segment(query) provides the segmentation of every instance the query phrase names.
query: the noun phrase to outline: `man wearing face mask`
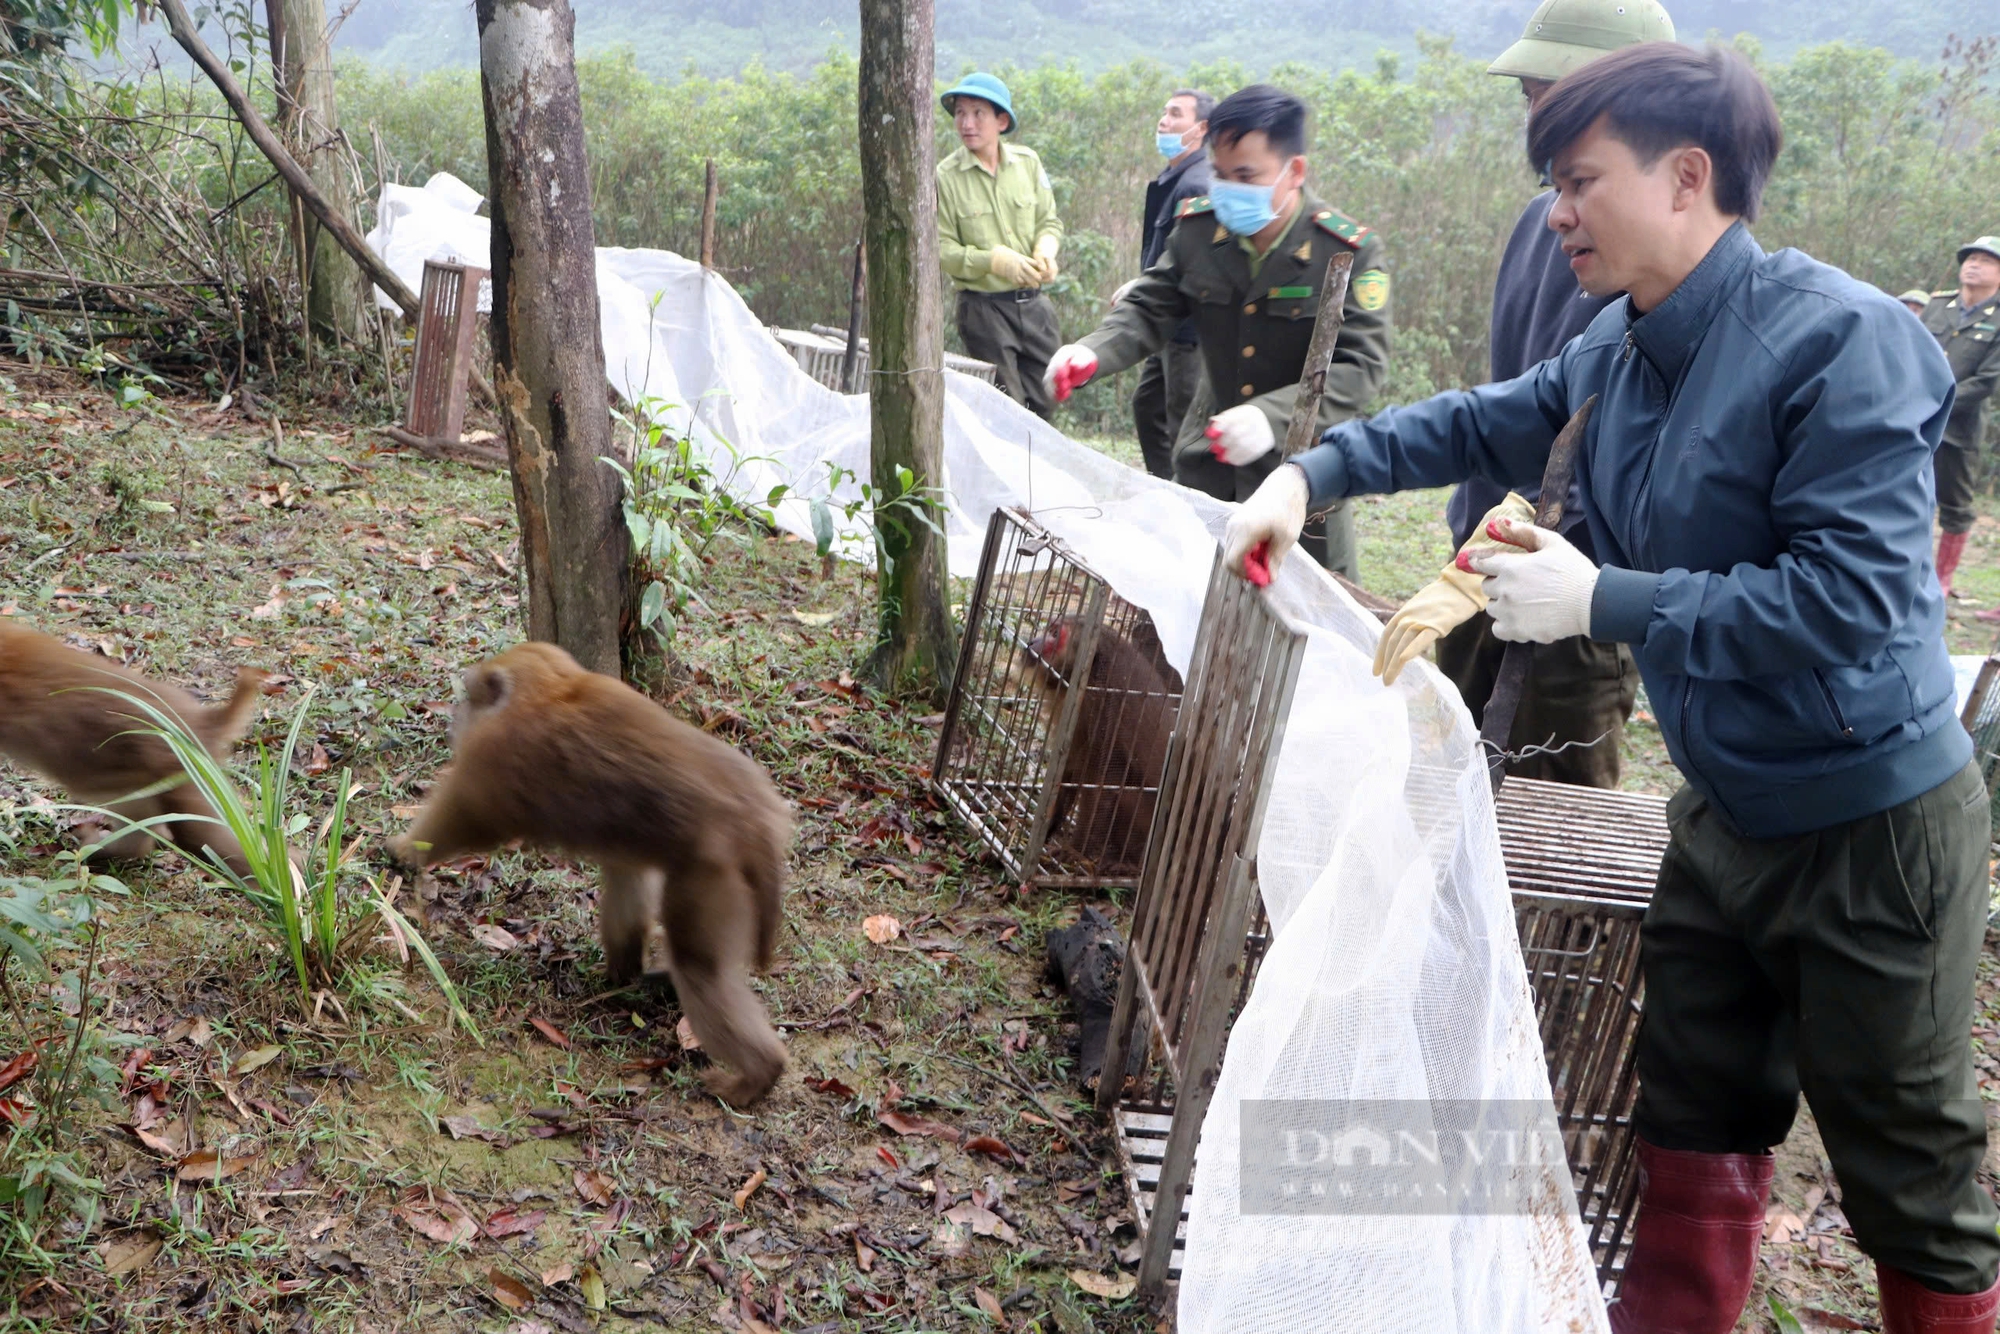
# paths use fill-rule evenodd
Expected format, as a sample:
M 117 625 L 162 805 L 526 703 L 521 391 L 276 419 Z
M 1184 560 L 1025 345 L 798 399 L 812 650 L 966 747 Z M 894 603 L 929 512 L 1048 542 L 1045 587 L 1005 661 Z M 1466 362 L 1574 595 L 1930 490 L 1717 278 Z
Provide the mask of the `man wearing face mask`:
M 1268 85 L 1251 85 L 1216 104 L 1209 117 L 1208 140 L 1214 178 L 1209 196 L 1184 203 L 1161 256 L 1124 294 L 1095 331 L 1052 356 L 1045 380 L 1058 403 L 1097 373 L 1115 374 L 1163 348 L 1190 317 L 1198 329 L 1203 377 L 1176 441 L 1174 480 L 1224 500 L 1245 500 L 1278 465 L 1329 262 L 1337 252 L 1354 255 L 1342 325 L 1327 374 L 1316 431 L 1356 416 L 1374 399 L 1386 372 L 1390 341 L 1389 280 L 1377 235 L 1321 202 L 1305 188 L 1307 107 L 1298 97 Z M 1353 522 L 1345 504 L 1307 528 L 1299 544 L 1328 568 L 1356 577 Z
M 1183 88 L 1171 94 L 1156 125 L 1156 144 L 1167 165 L 1147 187 L 1143 218 L 1141 270 L 1151 269 L 1164 252 L 1182 204 L 1207 194 L 1212 178 L 1204 141 L 1216 99 L 1205 92 Z M 1172 449 L 1200 379 L 1197 324 L 1192 318 L 1183 321 L 1169 341 L 1145 361 L 1132 404 L 1137 436 L 1145 466 L 1155 477 L 1172 478 Z

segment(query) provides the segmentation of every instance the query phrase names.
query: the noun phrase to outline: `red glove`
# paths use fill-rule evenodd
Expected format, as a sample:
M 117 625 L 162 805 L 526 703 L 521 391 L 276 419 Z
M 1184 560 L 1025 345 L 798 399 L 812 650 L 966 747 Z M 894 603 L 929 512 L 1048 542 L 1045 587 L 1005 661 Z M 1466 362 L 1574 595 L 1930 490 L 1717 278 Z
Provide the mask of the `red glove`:
M 1044 383 L 1056 402 L 1064 402 L 1076 388 L 1087 382 L 1095 373 L 1099 364 L 1098 356 L 1082 344 L 1068 344 L 1058 349 L 1049 361 L 1044 376 Z

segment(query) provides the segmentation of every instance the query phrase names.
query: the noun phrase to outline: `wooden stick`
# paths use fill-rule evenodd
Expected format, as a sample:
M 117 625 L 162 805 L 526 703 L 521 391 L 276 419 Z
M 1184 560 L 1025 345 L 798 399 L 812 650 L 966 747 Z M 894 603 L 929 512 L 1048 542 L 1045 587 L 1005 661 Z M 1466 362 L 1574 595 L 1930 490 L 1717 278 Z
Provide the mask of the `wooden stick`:
M 171 35 L 219 90 L 257 148 L 265 155 L 297 197 L 350 257 L 413 321 L 419 317 L 421 303 L 418 295 L 375 255 L 344 217 L 337 212 L 268 126 L 230 70 L 206 45 L 200 37 L 183 0 L 160 0 L 160 8 L 167 21 Z M 468 369 L 472 387 L 490 402 L 497 402 L 491 386 L 476 367 Z
M 1282 449 L 1282 456 L 1288 459 L 1310 448 L 1317 442 L 1318 432 L 1315 428 L 1326 377 L 1344 319 L 1344 307 L 1354 256 L 1351 251 L 1333 255 L 1328 264 L 1322 286 L 1322 296 Z
M 864 241 L 857 244 L 854 260 L 846 350 L 843 356 L 840 378 L 841 393 L 850 394 L 856 393 L 856 373 L 858 365 L 861 320 L 866 276 L 866 251 Z
M 718 185 L 718 177 L 713 159 L 705 161 L 705 181 L 700 233 L 700 263 L 704 269 L 712 270 L 714 266 L 714 250 Z

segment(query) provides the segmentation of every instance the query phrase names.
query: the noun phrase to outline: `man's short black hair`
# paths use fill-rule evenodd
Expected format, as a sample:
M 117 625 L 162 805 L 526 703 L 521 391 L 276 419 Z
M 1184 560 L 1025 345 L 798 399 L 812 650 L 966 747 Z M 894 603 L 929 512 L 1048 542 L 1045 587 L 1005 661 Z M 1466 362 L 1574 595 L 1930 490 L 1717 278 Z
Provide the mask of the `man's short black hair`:
M 1270 85 L 1252 84 L 1215 103 L 1208 117 L 1210 142 L 1230 146 L 1250 132 L 1263 132 L 1273 149 L 1282 157 L 1301 155 L 1306 151 L 1308 110 L 1301 98 Z
M 1713 161 L 1715 201 L 1723 213 L 1756 220 L 1763 190 L 1783 141 L 1778 112 L 1767 86 L 1743 56 L 1732 48 L 1715 45 L 1700 50 L 1669 41 L 1652 41 L 1628 46 L 1587 63 L 1560 80 L 1530 116 L 1527 141 L 1530 164 L 1538 171 L 1549 171 L 1554 160 L 1603 118 L 1608 133 L 1626 145 L 1646 167 L 1673 149 L 1691 145 L 1702 147 Z
M 1192 99 L 1194 103 L 1194 114 L 1197 122 L 1208 122 L 1217 103 L 1213 95 L 1204 91 L 1188 88 L 1178 88 L 1170 96 L 1169 101 L 1184 97 Z

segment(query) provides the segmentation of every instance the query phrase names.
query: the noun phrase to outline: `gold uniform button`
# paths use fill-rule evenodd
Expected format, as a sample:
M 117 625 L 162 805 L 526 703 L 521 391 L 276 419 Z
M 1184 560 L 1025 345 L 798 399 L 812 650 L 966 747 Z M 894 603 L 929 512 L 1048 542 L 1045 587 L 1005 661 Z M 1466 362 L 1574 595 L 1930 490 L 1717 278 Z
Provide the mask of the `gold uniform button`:
M 1244 397 L 1249 397 L 1254 395 L 1254 387 L 1249 384 L 1244 384 L 1241 388 L 1241 392 Z
M 1243 314 L 1254 314 L 1257 308 L 1254 302 L 1244 305 L 1243 310 Z
M 1242 356 L 1247 359 L 1255 356 L 1255 347 L 1252 345 L 1246 345 L 1242 351 Z

